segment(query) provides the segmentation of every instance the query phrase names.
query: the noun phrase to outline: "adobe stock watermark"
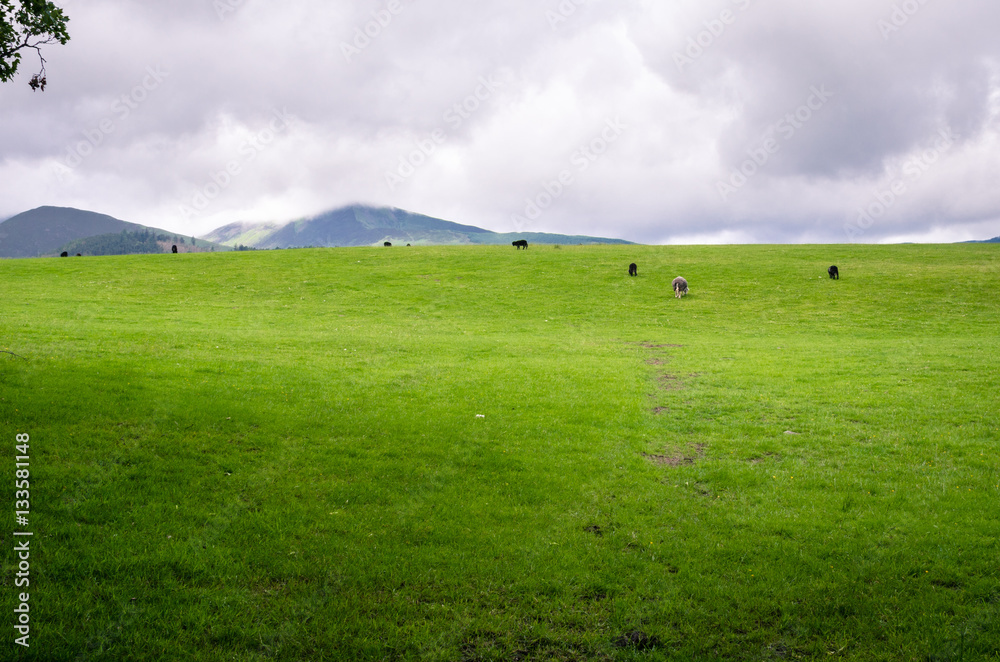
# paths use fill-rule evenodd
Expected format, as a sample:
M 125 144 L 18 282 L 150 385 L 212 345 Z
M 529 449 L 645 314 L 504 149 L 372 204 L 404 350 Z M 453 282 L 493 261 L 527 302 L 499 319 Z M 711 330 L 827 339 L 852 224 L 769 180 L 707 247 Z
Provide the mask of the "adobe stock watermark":
M 219 20 L 222 21 L 226 19 L 228 15 L 232 14 L 242 7 L 247 4 L 247 0 L 214 0 L 213 5 Z
M 782 143 L 776 139 L 775 134 L 781 137 L 785 142 L 789 141 L 814 117 L 815 113 L 822 109 L 834 95 L 823 85 L 811 87 L 809 96 L 804 103 L 793 111 L 788 113 L 780 120 L 765 131 L 765 136 L 760 144 L 747 150 L 748 158 L 737 168 L 732 171 L 728 179 L 717 181 L 716 188 L 723 202 L 727 201 L 728 197 L 743 188 L 781 149 Z
M 29 529 L 30 504 L 31 500 L 29 434 L 17 433 L 15 437 L 15 478 L 14 483 L 15 513 L 18 529 L 13 532 L 16 544 L 14 545 L 16 569 L 14 584 L 16 588 L 27 589 L 31 588 L 31 557 L 30 538 L 34 534 Z M 29 641 L 31 625 L 31 611 L 30 592 L 15 593 L 17 605 L 14 609 L 14 630 L 21 636 L 14 639 L 15 643 L 26 648 L 30 647 Z
M 478 78 L 476 88 L 461 101 L 454 104 L 443 113 L 442 120 L 449 129 L 438 128 L 423 138 L 414 141 L 414 149 L 405 154 L 399 154 L 396 170 L 387 170 L 384 174 L 385 181 L 390 191 L 394 191 L 419 170 L 448 139 L 449 131 L 456 131 L 488 102 L 505 84 L 492 75 Z
M 561 0 L 555 10 L 546 10 L 545 16 L 552 30 L 557 31 L 561 26 L 569 21 L 577 12 L 580 7 L 589 4 L 590 0 Z
M 60 164 L 65 167 L 59 169 L 60 178 L 64 178 L 69 172 L 76 168 L 95 152 L 118 127 L 132 115 L 169 76 L 169 73 L 158 66 L 148 66 L 143 79 L 128 92 L 123 94 L 110 105 L 110 112 L 114 115 L 103 118 L 96 125 L 82 132 L 83 139 L 68 146 L 64 155 L 60 160 Z
M 361 55 L 384 31 L 405 8 L 401 0 L 389 0 L 384 8 L 371 12 L 372 20 L 368 21 L 361 26 L 356 26 L 351 41 L 341 41 L 340 48 L 348 64 L 355 58 Z
M 916 156 L 906 161 L 902 167 L 902 177 L 894 179 L 886 188 L 877 188 L 872 191 L 871 202 L 857 210 L 857 219 L 852 223 L 845 224 L 844 231 L 850 242 L 865 234 L 880 219 L 904 196 L 909 192 L 908 182 L 912 184 L 922 178 L 943 155 L 953 147 L 957 138 L 947 129 L 942 129 L 935 138 L 933 146 L 924 150 Z
M 243 173 L 246 165 L 252 162 L 276 140 L 277 136 L 287 130 L 298 119 L 285 109 L 279 111 L 275 108 L 272 112 L 272 118 L 266 127 L 251 136 L 237 150 L 238 157 L 227 162 L 224 168 L 210 174 L 207 181 L 193 193 L 188 203 L 180 205 L 180 212 L 184 218 L 193 218 L 208 208 L 217 197 L 231 185 L 233 181 Z
M 892 36 L 906 26 L 910 21 L 931 0 L 904 0 L 904 1 L 893 5 L 893 10 L 887 19 L 878 19 L 877 26 L 885 41 L 889 41 Z
M 729 27 L 735 24 L 738 19 L 738 14 L 731 9 L 726 8 L 715 18 L 703 22 L 704 29 L 693 36 L 688 38 L 686 47 L 682 51 L 674 53 L 674 62 L 680 72 L 684 73 L 684 68 L 692 64 L 697 60 L 722 37 Z M 744 12 L 750 8 L 753 0 L 732 0 L 739 10 Z
M 531 221 L 537 221 L 576 181 L 576 175 L 584 172 L 605 155 L 613 144 L 617 142 L 629 127 L 618 116 L 613 119 L 607 119 L 600 133 L 574 151 L 570 158 L 570 167 L 561 170 L 554 178 L 543 181 L 540 185 L 541 191 L 525 200 L 525 206 L 522 214 L 512 214 L 511 219 L 517 232 L 521 232 Z

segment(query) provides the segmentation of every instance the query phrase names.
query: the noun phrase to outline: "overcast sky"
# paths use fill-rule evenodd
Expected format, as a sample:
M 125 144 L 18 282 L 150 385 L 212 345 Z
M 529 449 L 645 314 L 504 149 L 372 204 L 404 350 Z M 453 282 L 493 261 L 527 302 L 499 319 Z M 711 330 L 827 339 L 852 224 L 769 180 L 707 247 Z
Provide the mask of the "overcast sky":
M 0 87 L 0 219 L 42 205 L 72 206 L 191 235 L 234 221 L 289 221 L 355 202 L 396 207 L 497 231 L 543 231 L 616 237 L 647 243 L 962 241 L 1000 236 L 1000 4 L 979 0 L 588 0 L 321 0 L 59 0 L 70 17 L 70 43 L 46 49 L 48 90 L 34 93 L 27 84 L 38 63 L 27 53 L 17 79 Z

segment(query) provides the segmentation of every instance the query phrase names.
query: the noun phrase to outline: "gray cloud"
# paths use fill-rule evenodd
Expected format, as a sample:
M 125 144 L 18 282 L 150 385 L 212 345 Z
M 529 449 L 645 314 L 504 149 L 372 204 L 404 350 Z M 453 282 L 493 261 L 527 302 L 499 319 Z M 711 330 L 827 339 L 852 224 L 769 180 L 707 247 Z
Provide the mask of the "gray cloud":
M 0 218 L 44 204 L 77 206 L 193 234 L 235 220 L 286 220 L 352 202 L 388 204 L 502 231 L 517 229 L 620 236 L 641 242 L 959 240 L 1000 235 L 1000 198 L 989 179 L 1000 161 L 1000 48 L 992 34 L 1000 9 L 969 0 L 846 0 L 835 5 L 778 0 L 657 1 L 563 0 L 463 3 L 441 0 L 379 0 L 354 3 L 179 0 L 172 2 L 68 1 L 72 42 L 47 52 L 50 88 L 34 95 L 22 77 L 0 88 Z M 862 229 L 857 218 L 895 186 L 902 192 Z M 627 126 L 613 141 L 599 142 L 609 120 Z M 294 117 L 276 131 L 271 125 L 276 112 Z M 952 138 L 944 150 L 939 143 L 942 130 Z

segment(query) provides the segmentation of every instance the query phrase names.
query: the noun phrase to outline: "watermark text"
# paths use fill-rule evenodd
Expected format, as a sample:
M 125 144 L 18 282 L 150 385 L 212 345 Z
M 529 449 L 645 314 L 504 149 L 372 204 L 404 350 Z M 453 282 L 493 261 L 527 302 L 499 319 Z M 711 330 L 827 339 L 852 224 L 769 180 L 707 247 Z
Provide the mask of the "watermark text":
M 535 195 L 526 199 L 522 214 L 512 214 L 511 219 L 517 231 L 521 231 L 531 222 L 536 221 L 560 198 L 576 183 L 576 175 L 584 172 L 605 155 L 613 144 L 617 142 L 629 127 L 619 116 L 612 119 L 607 119 L 600 133 L 573 152 L 570 158 L 571 168 L 562 169 L 555 177 L 543 181 L 540 186 L 541 190 Z
M 15 438 L 16 463 L 15 467 L 15 516 L 18 529 L 13 532 L 15 543 L 14 547 L 16 567 L 14 585 L 18 588 L 30 588 L 30 538 L 32 532 L 28 531 L 30 511 L 30 463 L 29 446 L 30 438 L 28 434 L 17 434 Z M 21 591 L 17 596 L 14 612 L 15 623 L 13 628 L 19 636 L 14 640 L 17 645 L 29 647 L 30 627 L 30 593 Z
M 748 158 L 732 171 L 727 179 L 718 181 L 715 187 L 723 202 L 746 185 L 752 177 L 765 167 L 772 157 L 781 150 L 781 144 L 775 136 L 780 136 L 785 142 L 789 141 L 814 117 L 815 113 L 822 109 L 834 95 L 823 85 L 810 87 L 811 94 L 804 103 L 768 128 L 759 144 L 747 150 Z

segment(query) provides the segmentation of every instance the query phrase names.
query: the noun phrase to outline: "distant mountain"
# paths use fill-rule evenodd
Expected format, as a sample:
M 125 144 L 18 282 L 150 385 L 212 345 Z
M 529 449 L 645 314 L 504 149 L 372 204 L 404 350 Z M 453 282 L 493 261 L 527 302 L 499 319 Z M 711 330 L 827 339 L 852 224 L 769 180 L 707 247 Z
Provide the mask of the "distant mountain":
M 14 216 L 0 224 L 0 257 L 8 258 L 17 257 L 35 257 L 56 252 L 59 247 L 71 241 L 94 235 L 120 232 L 124 230 L 139 230 L 141 226 L 119 220 L 107 215 L 67 208 L 43 206 Z
M 517 233 L 497 233 L 474 226 L 464 225 L 394 208 L 353 205 L 289 223 L 235 223 L 221 227 L 199 239 L 196 246 L 177 233 L 125 221 L 103 214 L 71 208 L 45 206 L 19 214 L 0 223 L 0 258 L 14 258 L 52 256 L 64 251 L 86 255 L 112 255 L 168 251 L 172 244 L 177 244 L 181 252 L 223 250 L 242 246 L 254 248 L 335 247 L 380 245 L 386 241 L 396 244 L 431 245 L 487 245 L 506 244 L 522 238 L 533 244 L 627 244 L 631 242 L 618 239 L 527 232 Z
M 122 244 L 104 235 L 118 235 L 122 233 L 151 232 L 169 247 L 173 243 L 178 243 L 181 238 L 177 233 L 123 221 L 107 215 L 70 208 L 43 206 L 17 215 L 0 223 L 0 258 L 15 258 L 57 255 L 72 243 L 72 254 L 78 252 L 88 255 L 120 254 L 115 252 L 100 252 L 102 246 L 107 247 Z M 78 242 L 100 236 L 104 239 Z M 210 250 L 212 245 L 204 245 L 204 250 Z M 220 246 L 216 249 L 229 250 Z
M 252 246 L 274 232 L 280 229 L 283 225 L 272 223 L 253 223 L 237 222 L 216 229 L 201 238 L 205 240 L 231 246 L 243 245 Z
M 88 237 L 70 242 L 62 246 L 57 250 L 67 252 L 71 255 L 81 254 L 91 256 L 150 254 L 170 253 L 172 246 L 177 246 L 179 253 L 215 251 L 217 247 L 221 250 L 229 251 L 229 247 L 224 247 L 202 240 L 197 240 L 150 229 L 145 229 L 134 232 L 125 231 Z
M 578 244 L 628 244 L 632 242 L 616 239 L 538 233 L 497 233 L 477 227 L 460 224 L 393 208 L 352 205 L 284 225 L 236 223 L 221 227 L 202 238 L 230 246 L 244 245 L 263 249 L 314 246 L 342 247 L 380 245 L 386 241 L 396 244 L 433 245 L 450 244 L 505 244 L 517 239 L 527 239 L 529 243 L 573 245 Z

